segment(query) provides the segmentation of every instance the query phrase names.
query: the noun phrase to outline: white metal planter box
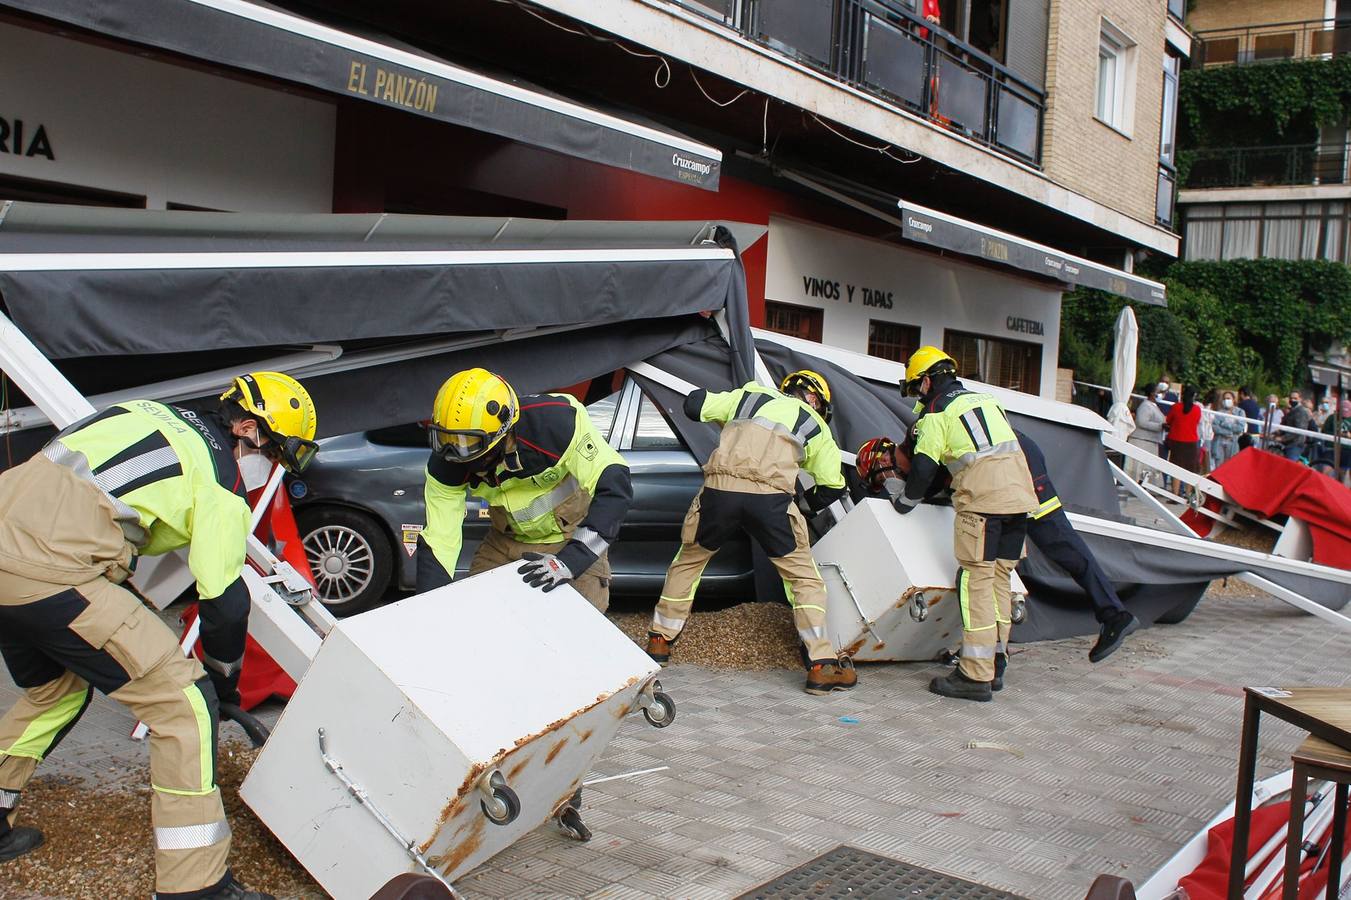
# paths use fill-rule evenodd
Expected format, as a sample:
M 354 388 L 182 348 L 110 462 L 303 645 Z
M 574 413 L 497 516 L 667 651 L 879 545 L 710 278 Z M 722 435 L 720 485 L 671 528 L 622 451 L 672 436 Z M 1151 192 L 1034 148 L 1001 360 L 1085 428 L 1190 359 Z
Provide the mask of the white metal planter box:
M 626 716 L 647 701 L 658 666 L 569 586 L 546 593 L 524 585 L 511 565 L 340 622 L 328 635 L 242 787 L 240 796 L 324 888 L 336 898 L 367 898 L 398 873 L 424 870 L 372 811 L 373 806 L 447 881 L 467 872 L 553 816 L 566 803 Z M 507 824 L 494 824 L 482 803 L 495 772 L 519 800 L 519 816 Z M 371 807 L 361 804 L 320 754 L 321 728 L 329 757 L 369 798 Z
M 829 637 L 841 651 L 858 661 L 929 661 L 957 651 L 962 641 L 961 614 L 955 587 L 958 567 L 952 549 L 954 512 L 951 507 L 923 504 L 904 517 L 896 513 L 887 501 L 867 498 L 859 503 L 812 548 L 829 595 L 827 622 Z M 1012 574 L 1014 595 L 1023 595 L 1027 592 L 1016 572 Z

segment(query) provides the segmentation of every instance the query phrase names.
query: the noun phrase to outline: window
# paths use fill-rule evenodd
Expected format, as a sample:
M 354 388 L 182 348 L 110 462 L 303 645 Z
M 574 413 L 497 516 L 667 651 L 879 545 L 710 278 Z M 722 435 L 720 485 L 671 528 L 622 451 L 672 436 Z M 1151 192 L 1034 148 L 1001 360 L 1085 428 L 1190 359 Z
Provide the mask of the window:
M 633 449 L 681 449 L 683 445 L 674 432 L 660 409 L 646 394 L 641 394 L 637 422 L 631 445 Z
M 1257 203 L 1241 204 L 1197 204 L 1186 208 L 1184 228 L 1184 255 L 1187 260 L 1221 260 L 1264 257 L 1287 259 L 1321 259 L 1344 262 L 1351 258 L 1347 253 L 1348 217 L 1351 204 L 1339 201 Z
M 891 322 L 871 320 L 869 324 L 869 332 L 867 354 L 894 361 L 905 362 L 920 346 L 920 327 Z
M 608 441 L 615 420 L 620 391 L 616 391 L 611 394 L 587 405 L 586 409 L 593 426 Z
M 944 351 L 956 361 L 959 377 L 971 378 L 993 385 L 1034 394 L 1039 393 L 1042 356 L 1042 345 L 949 330 L 944 334 Z
M 1156 194 L 1156 221 L 1160 224 L 1171 227 L 1173 223 L 1173 208 L 1176 184 L 1176 132 L 1181 58 L 1170 52 L 1164 52 L 1161 126 L 1160 133 L 1160 163 Z
M 1134 96 L 1133 81 L 1134 77 L 1135 43 L 1104 18 L 1101 25 L 1098 66 L 1098 77 L 1095 115 L 1099 120 L 1124 134 L 1129 134 L 1131 123 L 1131 110 Z
M 770 331 L 817 342 L 822 341 L 823 310 L 767 301 L 765 305 L 765 328 Z

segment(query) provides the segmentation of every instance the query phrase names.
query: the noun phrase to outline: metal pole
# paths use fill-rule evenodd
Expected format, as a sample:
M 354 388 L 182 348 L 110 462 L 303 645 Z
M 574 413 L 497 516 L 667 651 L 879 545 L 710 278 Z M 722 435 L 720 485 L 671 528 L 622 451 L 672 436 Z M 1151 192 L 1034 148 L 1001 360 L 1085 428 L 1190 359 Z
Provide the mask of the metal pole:
M 1341 475 L 1341 430 L 1342 420 L 1340 412 L 1342 403 L 1345 398 L 1345 393 L 1342 374 L 1339 370 L 1337 378 L 1338 397 L 1333 410 L 1334 419 L 1333 436 L 1333 479 L 1339 479 Z

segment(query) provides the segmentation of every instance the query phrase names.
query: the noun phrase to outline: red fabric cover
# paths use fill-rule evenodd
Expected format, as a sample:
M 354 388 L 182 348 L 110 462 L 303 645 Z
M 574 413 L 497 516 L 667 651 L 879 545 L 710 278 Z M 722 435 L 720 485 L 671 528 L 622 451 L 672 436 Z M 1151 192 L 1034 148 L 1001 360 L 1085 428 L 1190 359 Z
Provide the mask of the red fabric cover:
M 1351 570 L 1351 491 L 1334 480 L 1303 465 L 1255 448 L 1247 448 L 1211 473 L 1210 478 L 1222 485 L 1232 498 L 1242 506 L 1268 517 L 1281 513 L 1301 519 L 1309 525 L 1313 544 L 1313 561 L 1319 564 Z M 1190 509 L 1182 518 L 1195 531 L 1204 538 L 1209 532 L 1211 520 Z M 1219 505 L 1207 500 L 1206 507 L 1217 509 Z
M 273 695 L 289 700 L 295 690 L 296 684 L 250 635 L 246 640 L 246 647 L 239 685 L 242 708 L 249 711 Z M 306 557 L 284 484 L 276 493 L 267 515 L 263 517 L 255 534 L 263 542 L 280 549 L 279 555 L 314 585 L 314 579 Z M 197 616 L 197 604 L 193 603 L 183 614 L 184 635 Z M 250 492 L 250 504 L 255 503 L 261 493 L 261 490 Z M 193 652 L 200 659 L 202 650 L 200 640 L 194 645 Z
M 1231 818 L 1211 828 L 1209 832 L 1206 857 L 1196 870 L 1179 880 L 1179 886 L 1185 889 L 1190 900 L 1225 900 L 1227 893 L 1228 873 L 1233 843 L 1234 822 Z M 1253 811 L 1249 836 L 1249 855 L 1257 852 L 1289 820 L 1289 802 L 1285 801 L 1261 807 Z M 1277 853 L 1284 853 L 1284 844 L 1277 848 Z

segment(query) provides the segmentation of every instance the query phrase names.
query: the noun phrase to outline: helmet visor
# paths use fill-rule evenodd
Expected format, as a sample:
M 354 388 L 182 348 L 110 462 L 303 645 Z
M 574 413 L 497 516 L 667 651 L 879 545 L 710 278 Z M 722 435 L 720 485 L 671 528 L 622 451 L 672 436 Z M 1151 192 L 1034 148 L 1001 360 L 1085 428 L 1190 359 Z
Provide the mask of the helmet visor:
M 272 461 L 281 465 L 291 474 L 301 474 L 317 456 L 318 446 L 316 442 L 293 436 L 282 437 L 274 435 L 272 440 L 261 449 L 264 455 Z
M 427 426 L 431 449 L 437 456 L 450 461 L 467 462 L 483 456 L 490 448 L 494 436 L 481 430 L 449 430 L 430 423 Z

